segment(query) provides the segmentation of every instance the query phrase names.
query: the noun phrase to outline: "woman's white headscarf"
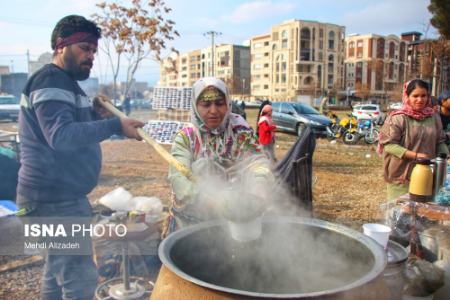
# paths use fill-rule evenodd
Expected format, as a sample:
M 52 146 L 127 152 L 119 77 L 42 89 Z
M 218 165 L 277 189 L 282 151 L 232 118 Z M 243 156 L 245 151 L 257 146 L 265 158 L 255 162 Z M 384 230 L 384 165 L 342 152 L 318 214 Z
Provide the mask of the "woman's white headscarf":
M 205 77 L 195 82 L 192 88 L 193 90 L 191 101 L 192 114 L 191 118 L 191 122 L 202 132 L 206 132 L 214 134 L 218 134 L 223 133 L 228 126 L 231 112 L 232 104 L 228 92 L 227 88 L 225 84 L 222 80 L 212 77 Z M 207 87 L 213 87 L 217 89 L 225 95 L 226 102 L 227 106 L 227 111 L 221 124 L 217 128 L 213 129 L 208 128 L 203 120 L 200 116 L 197 109 L 197 102 L 199 97 L 202 93 Z
M 241 156 L 245 152 L 256 152 L 260 151 L 253 137 L 253 131 L 245 120 L 240 116 L 231 112 L 232 104 L 226 85 L 222 80 L 211 77 L 205 77 L 195 82 L 193 86 L 193 90 L 191 102 L 191 119 L 192 127 L 185 127 L 183 130 L 189 138 L 194 155 L 194 161 L 199 156 L 212 158 L 217 161 L 228 160 L 234 160 L 237 156 Z M 227 107 L 227 111 L 222 122 L 217 128 L 213 129 L 208 128 L 203 120 L 200 116 L 197 109 L 197 101 L 204 90 L 209 87 L 214 87 L 225 95 Z M 237 141 L 235 137 L 239 136 L 246 141 Z

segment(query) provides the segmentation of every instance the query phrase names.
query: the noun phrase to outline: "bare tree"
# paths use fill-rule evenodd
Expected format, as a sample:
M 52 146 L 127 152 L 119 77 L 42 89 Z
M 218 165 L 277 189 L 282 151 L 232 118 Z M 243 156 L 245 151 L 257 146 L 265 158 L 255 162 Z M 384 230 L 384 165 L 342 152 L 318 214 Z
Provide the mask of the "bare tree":
M 357 83 L 355 89 L 355 94 L 363 100 L 368 100 L 371 91 L 370 90 L 370 86 L 367 84 L 365 84 Z
M 124 94 L 128 93 L 133 82 L 134 75 L 141 62 L 146 58 L 150 58 L 159 62 L 161 61 L 161 53 L 166 47 L 166 42 L 174 39 L 174 35 L 179 36 L 178 32 L 174 28 L 174 22 L 165 17 L 171 10 L 162 0 L 150 0 L 146 1 L 138 0 L 132 0 L 129 7 L 116 3 L 108 3 L 102 2 L 95 5 L 101 9 L 101 14 L 94 14 L 93 18 L 102 30 L 103 39 L 101 40 L 104 45 L 99 47 L 107 55 L 113 76 L 113 97 L 117 100 L 117 80 L 121 66 L 121 62 L 122 58 L 127 61 L 126 70 L 126 85 L 124 89 Z M 177 52 L 174 48 L 170 50 Z
M 433 41 L 431 47 L 433 54 L 434 59 L 433 62 L 433 82 L 435 82 L 435 86 L 434 86 L 436 94 L 439 95 L 443 91 L 449 88 L 447 85 L 448 80 L 446 77 L 446 71 L 448 68 L 450 61 L 450 40 L 447 40 L 441 36 L 438 40 Z

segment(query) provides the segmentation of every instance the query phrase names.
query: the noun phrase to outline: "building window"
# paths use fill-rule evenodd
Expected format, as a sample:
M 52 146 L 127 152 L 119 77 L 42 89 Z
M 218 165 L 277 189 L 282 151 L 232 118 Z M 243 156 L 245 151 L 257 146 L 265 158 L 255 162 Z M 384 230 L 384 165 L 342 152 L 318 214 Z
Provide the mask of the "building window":
M 394 76 L 394 64 L 392 61 L 389 65 L 388 73 L 389 79 L 391 79 L 392 80 Z
M 379 58 L 383 59 L 384 58 L 384 54 L 385 40 L 383 38 L 379 38 L 377 41 L 377 52 L 376 57 Z
M 348 56 L 350 57 L 354 57 L 355 53 L 355 44 L 352 40 L 349 44 L 348 49 Z
M 263 45 L 263 43 L 259 42 L 258 42 L 254 44 L 253 47 L 255 49 L 261 48 Z
M 301 29 L 300 34 L 300 60 L 309 61 L 311 60 L 311 33 L 310 29 L 305 27 Z
M 333 84 L 333 76 L 334 75 L 330 74 L 328 76 L 328 86 L 332 86 Z
M 262 86 L 265 88 L 263 89 L 269 89 L 269 86 L 267 85 Z
M 330 31 L 328 37 L 328 49 L 334 49 L 335 41 L 335 35 L 334 31 Z
M 328 60 L 328 73 L 334 73 L 334 57 L 333 55 L 329 55 Z
M 282 36 L 282 40 L 281 47 L 283 48 L 287 48 L 288 44 L 288 32 L 287 30 L 283 30 L 281 36 Z
M 392 58 L 390 59 L 394 58 L 395 52 L 395 46 L 394 42 L 390 42 L 389 45 L 389 58 Z

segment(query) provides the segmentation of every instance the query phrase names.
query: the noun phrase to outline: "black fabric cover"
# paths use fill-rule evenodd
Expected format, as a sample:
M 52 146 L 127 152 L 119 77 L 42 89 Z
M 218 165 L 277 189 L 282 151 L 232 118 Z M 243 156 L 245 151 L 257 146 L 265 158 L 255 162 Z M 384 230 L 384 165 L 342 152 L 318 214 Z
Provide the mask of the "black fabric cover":
M 306 209 L 312 212 L 312 159 L 316 144 L 316 138 L 311 128 L 306 127 L 296 142 L 283 158 L 277 164 L 274 171 L 280 181 L 284 183 L 288 187 L 295 199 L 297 199 L 300 205 Z

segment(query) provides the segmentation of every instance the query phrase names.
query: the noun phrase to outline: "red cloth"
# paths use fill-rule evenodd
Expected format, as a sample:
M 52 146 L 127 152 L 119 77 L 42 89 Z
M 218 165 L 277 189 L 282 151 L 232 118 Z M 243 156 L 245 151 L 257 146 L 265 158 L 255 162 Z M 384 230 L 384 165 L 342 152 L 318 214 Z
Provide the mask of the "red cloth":
M 259 125 L 258 131 L 259 137 L 259 143 L 262 145 L 266 145 L 271 143 L 274 137 L 274 133 L 276 129 L 276 125 L 274 124 L 270 125 L 266 122 L 261 122 Z
M 85 32 L 76 32 L 71 35 L 67 37 L 64 38 L 58 37 L 56 43 L 55 47 L 56 49 L 63 48 L 70 45 L 82 42 L 87 42 L 93 44 L 97 46 L 98 41 L 98 37 L 91 33 Z

